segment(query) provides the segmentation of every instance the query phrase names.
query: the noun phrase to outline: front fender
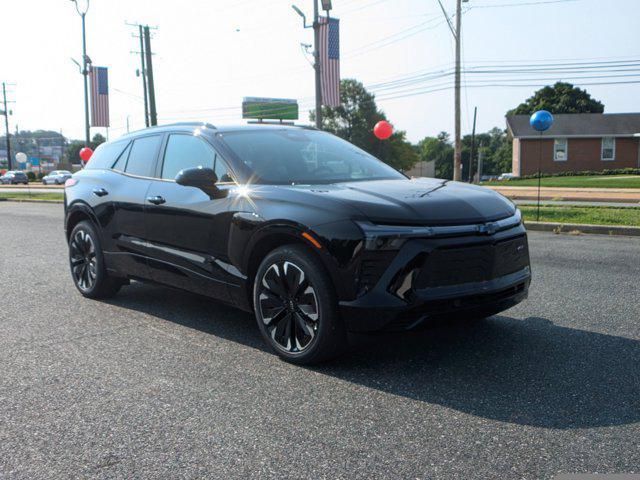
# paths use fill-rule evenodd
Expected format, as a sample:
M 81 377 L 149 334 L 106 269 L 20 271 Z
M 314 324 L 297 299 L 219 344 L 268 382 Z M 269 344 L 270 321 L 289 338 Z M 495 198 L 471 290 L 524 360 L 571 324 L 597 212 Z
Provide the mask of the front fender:
M 348 220 L 328 223 L 310 228 L 302 224 L 286 220 L 265 220 L 253 213 L 236 213 L 233 218 L 229 236 L 229 259 L 245 275 L 250 276 L 254 251 L 265 254 L 272 249 L 289 241 L 297 243 L 306 243 L 318 256 L 326 268 L 335 286 L 339 299 L 343 300 L 355 298 L 357 287 L 357 263 L 356 258 L 363 235 L 354 223 Z M 321 244 L 319 249 L 303 237 L 303 233 L 311 234 Z

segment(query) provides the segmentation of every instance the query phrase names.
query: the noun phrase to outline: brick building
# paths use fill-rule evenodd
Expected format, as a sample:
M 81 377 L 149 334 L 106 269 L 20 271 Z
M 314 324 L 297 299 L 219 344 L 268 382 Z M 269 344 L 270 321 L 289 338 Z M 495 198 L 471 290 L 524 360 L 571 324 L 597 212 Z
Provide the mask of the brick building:
M 622 114 L 562 114 L 554 115 L 554 125 L 540 136 L 529 124 L 530 115 L 519 115 L 507 117 L 507 129 L 513 140 L 513 149 L 512 172 L 518 176 L 537 174 L 541 148 L 542 150 L 541 169 L 542 173 L 558 173 L 568 171 L 601 171 L 607 169 L 632 168 L 640 168 L 640 113 L 626 113 Z

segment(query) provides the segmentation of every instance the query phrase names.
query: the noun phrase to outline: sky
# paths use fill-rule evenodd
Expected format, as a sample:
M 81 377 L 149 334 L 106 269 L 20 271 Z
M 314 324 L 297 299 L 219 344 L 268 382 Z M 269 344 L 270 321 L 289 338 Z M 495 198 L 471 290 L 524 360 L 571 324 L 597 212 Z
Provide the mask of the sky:
M 313 0 L 91 0 L 87 18 L 87 51 L 96 66 L 109 66 L 111 126 L 108 133 L 111 140 L 127 132 L 144 127 L 141 79 L 135 76 L 140 63 L 137 31 L 125 22 L 154 25 L 152 48 L 159 123 L 194 120 L 222 124 L 242 123 L 240 106 L 244 96 L 296 98 L 301 106 L 301 123 L 308 123 L 308 109 L 313 107 L 314 77 L 310 56 L 305 54 L 300 43 L 313 43 L 312 29 L 303 29 L 301 18 L 290 8 L 293 1 L 311 17 Z M 504 113 L 526 99 L 542 84 L 567 79 L 576 84 L 640 81 L 640 0 L 471 0 L 464 4 L 462 36 L 463 65 L 462 122 L 463 134 L 471 132 L 474 106 L 478 109 L 477 130 L 481 132 L 496 126 L 505 128 Z M 450 73 L 454 58 L 454 42 L 437 0 L 333 0 L 333 16 L 341 20 L 341 78 L 356 78 L 375 90 L 379 106 L 398 130 L 404 130 L 412 142 L 454 128 L 454 93 Z M 0 62 L 0 80 L 8 83 L 8 96 L 14 113 L 10 118 L 10 131 L 44 129 L 59 131 L 69 138 L 83 138 L 84 126 L 82 77 L 70 58 L 81 59 L 81 22 L 71 0 L 23 0 L 4 2 L 0 43 L 5 47 Z M 603 102 L 608 113 L 640 111 L 640 83 L 620 83 L 613 85 L 583 85 L 595 98 Z M 523 65 L 562 69 L 574 64 L 581 67 L 574 72 L 513 73 Z M 424 72 L 434 76 L 424 83 L 400 83 Z M 452 16 L 456 0 L 442 0 L 445 10 Z M 622 74 L 607 61 L 626 65 Z M 599 65 L 598 74 L 585 71 L 584 67 Z M 92 133 L 106 133 L 104 128 L 92 128 Z M 570 76 L 590 77 L 571 81 Z

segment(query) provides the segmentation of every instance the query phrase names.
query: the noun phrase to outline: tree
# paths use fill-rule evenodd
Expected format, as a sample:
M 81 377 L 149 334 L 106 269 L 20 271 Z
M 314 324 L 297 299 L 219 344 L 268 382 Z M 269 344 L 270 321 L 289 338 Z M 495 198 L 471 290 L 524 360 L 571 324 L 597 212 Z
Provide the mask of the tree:
M 589 93 L 569 83 L 563 82 L 558 82 L 552 86 L 547 86 L 535 92 L 534 95 L 514 109 L 507 112 L 507 116 L 522 114 L 530 115 L 539 110 L 547 110 L 553 114 L 576 113 L 604 113 L 604 106 L 600 101 L 593 99 Z
M 473 171 L 474 175 L 478 172 L 478 166 L 477 161 L 480 150 L 483 156 L 483 174 L 494 175 L 512 171 L 512 141 L 508 136 L 506 130 L 495 127 L 485 133 L 476 134 L 475 144 L 474 161 Z M 462 155 L 464 167 L 464 178 L 466 178 L 469 172 L 469 160 L 471 152 L 471 135 L 467 135 L 463 139 Z
M 341 105 L 337 107 L 322 107 L 323 117 L 322 129 L 332 133 L 352 143 L 397 169 L 406 170 L 411 168 L 418 160 L 416 152 L 412 145 L 407 141 L 405 132 L 397 130 L 388 140 L 382 141 L 378 140 L 373 133 L 373 129 L 376 123 L 381 120 L 387 120 L 385 114 L 378 109 L 375 102 L 375 96 L 367 91 L 361 82 L 353 79 L 346 79 L 341 81 Z M 310 113 L 310 120 L 315 121 L 315 110 Z
M 75 140 L 70 142 L 65 152 L 65 162 L 68 163 L 76 164 L 80 162 L 79 152 L 85 146 L 84 141 Z M 98 146 L 106 141 L 106 137 L 98 133 L 94 135 L 94 136 L 89 146 L 94 151 Z
M 435 177 L 452 180 L 453 176 L 453 161 L 454 149 L 451 143 L 449 134 L 446 132 L 440 132 L 437 137 L 427 137 L 418 143 L 418 150 L 419 160 L 427 162 L 431 161 L 435 161 Z
M 495 127 L 488 132 L 477 134 L 475 140 L 475 146 L 473 172 L 475 176 L 478 170 L 477 160 L 480 150 L 483 156 L 483 174 L 495 175 L 511 171 L 512 161 L 512 144 L 505 130 Z M 425 137 L 418 145 L 418 153 L 420 161 L 435 161 L 435 177 L 452 180 L 453 176 L 453 157 L 454 149 L 449 134 L 445 132 L 440 132 L 437 137 Z M 471 135 L 466 135 L 462 140 L 463 178 L 467 179 L 469 171 L 469 163 L 471 152 Z

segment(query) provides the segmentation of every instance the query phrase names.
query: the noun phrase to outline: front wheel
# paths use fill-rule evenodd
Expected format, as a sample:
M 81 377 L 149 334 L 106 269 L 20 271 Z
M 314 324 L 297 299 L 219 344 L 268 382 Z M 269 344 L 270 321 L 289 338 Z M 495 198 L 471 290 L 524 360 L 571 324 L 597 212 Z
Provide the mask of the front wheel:
M 81 221 L 73 230 L 69 239 L 69 259 L 72 276 L 75 285 L 82 295 L 89 298 L 107 298 L 117 293 L 122 286 L 122 282 L 108 275 L 104 264 L 104 260 L 99 237 L 93 225 L 87 221 Z
M 262 335 L 273 350 L 282 358 L 295 364 L 314 364 L 339 355 L 346 346 L 346 335 L 343 323 L 338 311 L 335 291 L 325 267 L 316 256 L 306 248 L 298 245 L 287 245 L 279 248 L 268 254 L 259 267 L 254 280 L 254 305 L 257 322 Z

